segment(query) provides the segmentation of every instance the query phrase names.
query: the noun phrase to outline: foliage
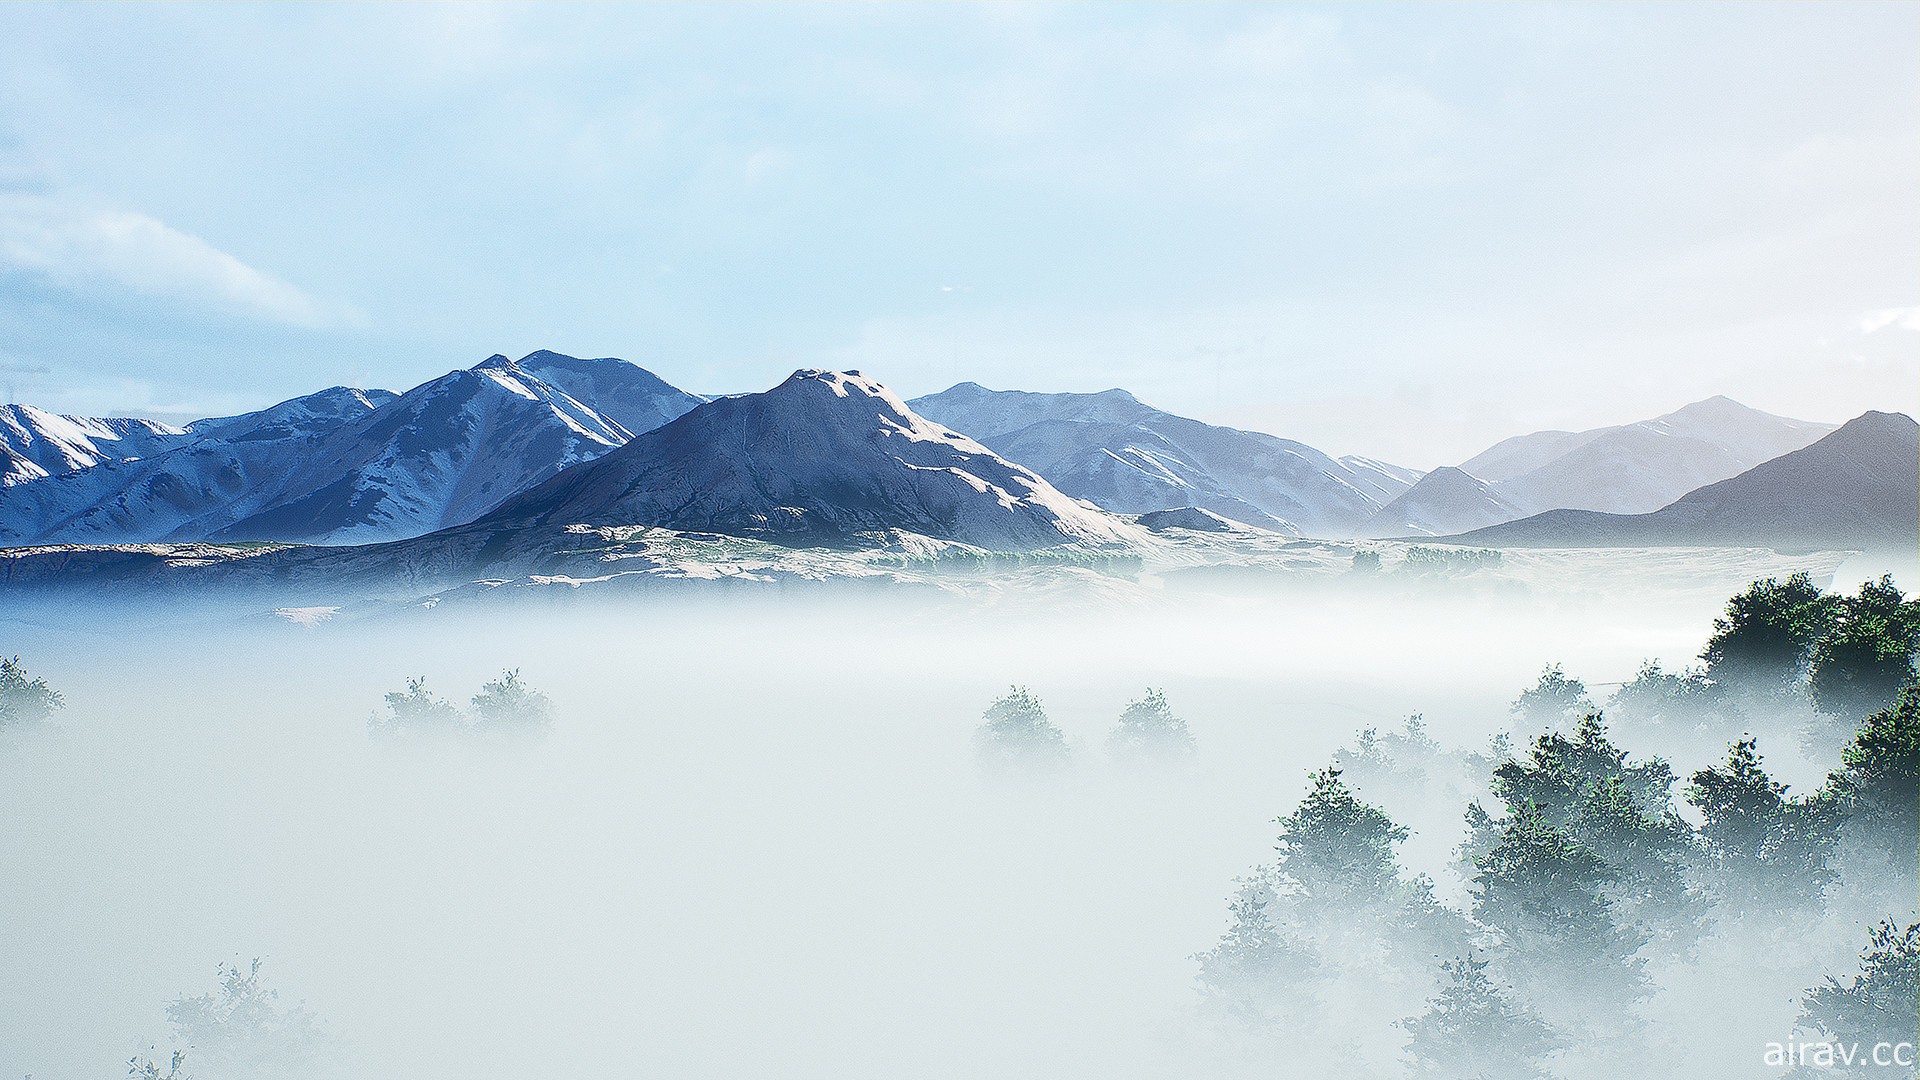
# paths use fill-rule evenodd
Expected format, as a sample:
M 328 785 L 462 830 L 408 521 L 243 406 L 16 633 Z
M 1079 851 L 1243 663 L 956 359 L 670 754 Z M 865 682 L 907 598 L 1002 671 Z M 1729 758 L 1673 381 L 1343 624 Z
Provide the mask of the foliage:
M 1701 812 L 1705 821 L 1699 832 L 1706 854 L 1717 873 L 1717 891 L 1735 911 L 1762 906 L 1777 908 L 1797 893 L 1801 899 L 1817 900 L 1832 875 L 1827 862 L 1837 838 L 1838 814 L 1832 800 L 1788 798 L 1787 786 L 1772 781 L 1762 766 L 1755 739 L 1748 737 L 1732 744 L 1725 765 L 1696 771 L 1686 792 L 1687 801 Z
M 50 719 L 53 713 L 64 706 L 64 697 L 60 692 L 51 688 L 44 678 L 31 677 L 17 656 L 0 659 L 0 729 L 44 722 Z
M 1163 691 L 1150 688 L 1143 698 L 1129 704 L 1121 715 L 1109 741 L 1110 750 L 1118 758 L 1138 760 L 1174 760 L 1191 757 L 1195 751 L 1195 742 L 1185 722 L 1172 712 Z
M 1842 768 L 1830 776 L 1827 794 L 1842 805 L 1854 825 L 1899 859 L 1910 864 L 1920 846 L 1920 684 L 1910 684 L 1902 690 L 1894 704 L 1867 717 L 1851 743 L 1842 751 Z
M 1320 967 L 1320 960 L 1311 946 L 1277 928 L 1268 910 L 1272 903 L 1271 892 L 1260 882 L 1247 882 L 1230 902 L 1230 926 L 1213 948 L 1195 957 L 1199 964 L 1198 984 L 1209 999 L 1246 1023 L 1257 1023 L 1301 1004 L 1307 984 Z
M 544 732 L 552 726 L 553 710 L 549 696 L 527 685 L 517 669 L 511 669 L 484 685 L 471 700 L 471 714 L 428 690 L 425 677 L 406 679 L 406 691 L 385 693 L 386 714 L 373 716 L 368 723 L 375 734 L 404 737 L 431 737 L 469 734 L 504 735 Z
M 131 1080 L 192 1080 L 192 1075 L 184 1070 L 185 1052 L 175 1049 L 171 1055 L 169 1066 L 164 1073 L 152 1059 L 136 1057 L 129 1060 L 127 1077 Z
M 1888 575 L 1875 582 L 1864 583 L 1855 595 L 1838 599 L 1838 621 L 1813 647 L 1810 663 L 1810 686 L 1816 707 L 1826 713 L 1859 717 L 1892 704 L 1900 688 L 1915 679 L 1915 650 L 1920 647 L 1920 601 L 1907 600 Z
M 1469 573 L 1487 567 L 1499 566 L 1503 560 L 1500 551 L 1489 549 L 1443 548 L 1423 546 L 1412 546 L 1407 549 L 1399 572 L 1423 574 L 1458 572 Z
M 1406 1051 L 1413 1062 L 1413 1076 L 1440 1080 L 1542 1080 L 1549 1075 L 1543 1063 L 1560 1045 L 1555 1033 L 1533 1011 L 1515 1000 L 1486 974 L 1487 962 L 1469 955 L 1440 964 L 1447 981 L 1423 1015 L 1398 1022 L 1411 1035 Z
M 1643 662 L 1634 679 L 1624 685 L 1609 699 L 1606 712 L 1612 718 L 1644 726 L 1696 728 L 1724 718 L 1730 707 L 1722 690 L 1707 678 L 1704 669 L 1694 668 L 1673 672 L 1665 670 L 1657 660 L 1650 659 Z
M 178 1040 L 191 1050 L 203 1080 L 269 1080 L 280 1077 L 312 1077 L 336 1051 L 334 1041 L 303 1006 L 280 1007 L 277 991 L 266 988 L 260 975 L 261 961 L 256 958 L 245 971 L 224 962 L 219 967 L 219 985 L 214 992 L 196 997 L 178 999 L 165 1010 Z
M 401 735 L 454 732 L 463 727 L 463 719 L 457 706 L 436 696 L 427 688 L 425 676 L 406 679 L 406 691 L 388 692 L 383 696 L 389 712 L 385 717 L 377 716 L 370 721 L 370 727 L 377 733 Z
M 983 766 L 995 770 L 1022 769 L 1048 771 L 1064 767 L 1069 760 L 1069 750 L 1062 731 L 1049 720 L 1039 699 L 1025 686 L 1012 686 L 1008 693 L 993 702 L 983 714 L 983 722 L 976 731 L 975 742 L 976 755 Z
M 1792 575 L 1784 583 L 1774 578 L 1761 579 L 1729 600 L 1723 615 L 1715 620 L 1713 634 L 1700 656 L 1706 663 L 1706 676 L 1714 682 L 1764 692 L 1791 690 L 1805 676 L 1815 645 L 1835 627 L 1839 614 L 1838 599 L 1822 594 L 1805 572 Z
M 1843 981 L 1832 976 L 1804 994 L 1799 1024 L 1804 1031 L 1816 1033 L 1836 1043 L 1856 1045 L 1864 1050 L 1880 1042 L 1920 1044 L 1920 923 L 1901 929 L 1890 919 L 1871 929 L 1859 971 Z M 1868 1068 L 1854 1075 L 1890 1074 L 1889 1070 Z
M 1283 829 L 1277 845 L 1282 873 L 1309 896 L 1333 904 L 1349 898 L 1370 900 L 1391 894 L 1401 876 L 1394 850 L 1409 834 L 1383 811 L 1356 798 L 1341 778 L 1341 771 L 1330 766 L 1313 774 L 1310 792 L 1290 815 L 1277 820 Z
M 471 713 L 474 723 L 483 730 L 517 730 L 542 729 L 552 726 L 552 704 L 547 695 L 526 685 L 516 668 L 504 672 L 501 678 L 485 683 L 471 701 Z
M 1344 775 L 1365 789 L 1376 782 L 1392 779 L 1418 784 L 1427 780 L 1427 771 L 1444 753 L 1438 742 L 1428 735 L 1422 714 L 1415 713 L 1406 718 L 1401 731 L 1382 732 L 1371 725 L 1357 735 L 1353 748 L 1336 751 L 1335 761 Z
M 1369 550 L 1356 550 L 1352 555 L 1351 572 L 1356 574 L 1367 575 L 1380 573 L 1382 566 L 1382 559 L 1379 551 Z
M 1585 685 L 1578 679 L 1567 676 L 1559 664 L 1550 664 L 1544 668 L 1536 684 L 1521 694 L 1511 705 L 1511 713 L 1527 728 L 1558 728 L 1594 711 L 1595 705 L 1588 696 Z
M 1572 738 L 1552 731 L 1536 738 L 1527 759 L 1506 761 L 1493 771 L 1492 790 L 1506 804 L 1507 818 L 1497 821 L 1481 812 L 1478 829 L 1500 829 L 1531 812 L 1602 860 L 1609 872 L 1608 894 L 1621 906 L 1621 918 L 1640 923 L 1647 933 L 1664 937 L 1697 930 L 1699 898 L 1690 894 L 1683 868 L 1692 848 L 1690 830 L 1672 809 L 1671 792 L 1676 778 L 1661 758 L 1633 763 L 1607 736 L 1602 716 L 1591 712 L 1580 719 Z M 1476 849 L 1489 852 L 1494 844 L 1480 839 Z

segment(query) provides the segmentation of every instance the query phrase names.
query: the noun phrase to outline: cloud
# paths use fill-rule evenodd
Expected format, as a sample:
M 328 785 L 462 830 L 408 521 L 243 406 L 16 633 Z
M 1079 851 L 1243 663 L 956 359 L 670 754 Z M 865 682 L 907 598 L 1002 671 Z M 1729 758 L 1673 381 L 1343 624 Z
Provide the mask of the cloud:
M 89 289 L 103 286 L 205 306 L 292 326 L 312 327 L 361 322 L 361 314 L 343 305 L 328 303 L 192 235 L 145 214 L 39 194 L 0 194 L 0 267 L 35 274 L 68 288 Z
M 1920 331 L 1920 305 L 1881 309 L 1862 313 L 1859 319 L 1860 332 L 1864 335 L 1871 334 L 1882 329 L 1892 326 L 1903 329 Z

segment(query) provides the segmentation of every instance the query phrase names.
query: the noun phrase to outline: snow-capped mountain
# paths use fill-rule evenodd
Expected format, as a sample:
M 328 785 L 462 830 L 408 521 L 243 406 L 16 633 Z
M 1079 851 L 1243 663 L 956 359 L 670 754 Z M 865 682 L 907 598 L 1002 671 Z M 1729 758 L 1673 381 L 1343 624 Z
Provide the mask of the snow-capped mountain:
M 233 442 L 255 442 L 280 439 L 312 439 L 327 435 L 400 397 L 391 391 L 337 386 L 279 403 L 266 409 L 239 415 L 198 420 L 188 425 L 184 431 L 197 439 L 218 438 Z
M 1901 413 L 1866 412 L 1811 445 L 1765 462 L 1734 477 L 1697 489 L 1656 512 L 1626 515 L 1577 510 L 1557 510 L 1453 537 L 1460 542 L 1515 546 L 1632 546 L 1717 545 L 1913 551 L 1920 533 L 1920 425 Z
M 1503 498 L 1490 486 L 1458 468 L 1443 466 L 1425 474 L 1410 488 L 1378 511 L 1368 525 L 1367 534 L 1378 537 L 1396 537 L 1416 535 L 1449 535 L 1511 520 L 1523 516 L 1521 511 Z
M 1834 429 L 1828 425 L 1785 418 L 1752 409 L 1722 396 L 1699 401 L 1664 416 L 1638 423 L 1579 432 L 1540 432 L 1503 441 L 1459 466 L 1468 473 L 1492 484 L 1499 495 L 1527 514 L 1554 509 L 1587 509 L 1618 513 L 1646 513 L 1664 506 L 1692 490 L 1736 475 L 1763 462 L 1808 445 Z
M 0 489 L 0 544 L 57 543 L 116 543 L 203 539 L 285 485 L 329 435 L 374 412 L 390 393 L 336 387 L 252 413 L 191 424 L 174 445 L 148 457 L 121 459 Z
M 226 540 L 298 540 L 334 544 L 372 542 L 409 537 L 474 520 L 508 497 L 572 465 L 597 458 L 633 437 L 631 430 L 554 384 L 562 380 L 604 391 L 620 413 L 641 424 L 663 414 L 677 415 L 700 402 L 625 361 L 580 360 L 541 352 L 527 368 L 501 355 L 426 383 L 331 435 L 280 491 L 208 536 Z
M 143 419 L 82 417 L 54 414 L 27 404 L 0 405 L 0 488 L 89 467 L 104 461 L 147 456 L 179 440 L 187 433 L 182 429 Z
M 895 530 L 997 550 L 1030 550 L 1070 543 L 1125 544 L 1144 536 L 1136 526 L 1069 498 L 1040 476 L 921 416 L 883 385 L 856 372 L 801 370 L 767 392 L 715 399 L 591 464 L 573 468 L 508 501 L 477 524 L 481 527 L 648 525 L 762 538 L 795 545 L 844 545 Z
M 1337 460 L 1306 445 L 1266 434 L 1210 425 L 1155 409 L 1120 389 L 1091 394 L 1058 394 L 989 390 L 973 383 L 962 383 L 942 392 L 912 400 L 912 408 L 934 421 L 977 438 L 1000 455 L 1033 468 L 1062 491 L 1118 513 L 1137 514 L 1191 505 L 1260 528 L 1319 536 L 1352 535 L 1383 504 L 1411 485 L 1410 471 L 1364 459 Z
M 625 360 L 579 360 L 552 353 L 535 353 L 524 366 L 501 355 L 428 382 L 404 394 L 336 388 L 286 402 L 261 412 L 189 424 L 189 441 L 149 458 L 105 464 L 0 492 L 0 543 L 113 543 L 200 539 L 356 543 L 409 537 L 473 520 L 505 498 L 572 465 L 596 458 L 631 438 L 634 426 L 678 415 L 700 402 Z M 563 388 L 604 396 L 615 419 Z

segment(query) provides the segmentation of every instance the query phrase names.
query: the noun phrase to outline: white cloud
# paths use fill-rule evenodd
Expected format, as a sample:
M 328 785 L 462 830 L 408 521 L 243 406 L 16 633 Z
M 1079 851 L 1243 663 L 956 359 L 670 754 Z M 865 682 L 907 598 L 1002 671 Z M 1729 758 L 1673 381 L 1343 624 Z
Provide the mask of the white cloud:
M 1920 331 L 1920 305 L 1882 309 L 1861 313 L 1859 324 L 1862 335 L 1871 334 L 1882 329 L 1892 326 L 1903 329 Z
M 221 309 L 297 327 L 361 322 L 361 315 L 345 306 L 327 303 L 191 234 L 144 214 L 45 195 L 0 194 L 0 266 L 36 274 L 69 288 L 109 286 Z

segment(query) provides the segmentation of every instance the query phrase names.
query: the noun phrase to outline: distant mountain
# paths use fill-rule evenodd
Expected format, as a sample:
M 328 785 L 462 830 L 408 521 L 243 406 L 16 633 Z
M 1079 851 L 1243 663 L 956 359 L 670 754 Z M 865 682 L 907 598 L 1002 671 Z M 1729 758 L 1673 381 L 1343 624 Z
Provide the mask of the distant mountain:
M 1552 509 L 1587 509 L 1629 514 L 1653 511 L 1699 487 L 1732 477 L 1758 464 L 1808 445 L 1832 430 L 1833 426 L 1779 417 L 1747 407 L 1725 397 L 1713 397 L 1649 421 L 1576 433 L 1540 432 L 1503 441 L 1459 466 L 1468 473 L 1493 484 L 1498 495 L 1526 514 Z
M 242 416 L 197 422 L 186 429 L 190 440 L 150 458 L 102 465 L 0 491 L 0 543 L 111 543 L 201 540 L 263 540 L 336 544 L 405 538 L 473 520 L 509 496 L 572 465 L 598 457 L 633 437 L 633 427 L 676 416 L 701 402 L 636 366 L 620 360 L 581 360 L 543 351 L 516 363 L 501 355 L 418 386 L 404 395 L 336 388 Z
M 129 418 L 93 418 L 54 414 L 27 404 L 0 405 L 0 488 L 84 468 L 106 461 L 145 456 L 179 440 L 186 431 L 149 420 Z
M 606 393 L 620 412 L 642 424 L 662 415 L 676 416 L 700 402 L 625 361 L 580 360 L 541 352 L 526 367 L 501 355 L 426 383 L 330 436 L 278 493 L 208 537 L 223 540 L 292 540 L 336 544 L 400 539 L 475 520 L 508 497 L 574 464 L 595 459 L 632 438 L 630 430 L 554 384 L 562 379 Z
M 568 470 L 502 504 L 475 527 L 496 529 L 573 525 L 644 525 L 754 537 L 795 545 L 840 545 L 895 530 L 997 550 L 1028 550 L 1070 543 L 1111 544 L 1131 542 L 1144 535 L 1133 525 L 1072 500 L 1040 477 L 970 439 L 923 418 L 884 386 L 855 372 L 802 370 L 767 392 L 715 399 L 588 465 Z
M 1414 485 L 1375 514 L 1368 524 L 1367 534 L 1379 537 L 1452 534 L 1514 519 L 1523 515 L 1520 511 L 1494 491 L 1492 487 L 1458 468 L 1440 467 L 1422 476 Z
M 303 469 L 325 438 L 376 410 L 391 393 L 336 387 L 249 414 L 195 423 L 175 444 L 150 457 L 121 459 L 0 489 L 0 545 L 55 543 L 116 543 L 203 539 L 283 488 L 289 478 Z
M 942 392 L 913 400 L 910 405 L 927 418 L 974 437 L 1000 455 L 1036 470 L 1062 491 L 1117 513 L 1134 514 L 1191 506 L 1260 528 L 1319 536 L 1352 535 L 1383 504 L 1411 485 L 1411 471 L 1359 458 L 1337 460 L 1309 446 L 1267 434 L 1210 425 L 1155 409 L 1119 389 L 1090 394 L 1056 394 L 990 390 L 973 383 L 962 383 Z
M 1809 446 L 1767 461 L 1735 477 L 1697 489 L 1656 512 L 1628 515 L 1561 509 L 1448 538 L 1456 542 L 1521 547 L 1665 546 L 1746 546 L 1913 551 L 1920 543 L 1920 425 L 1901 413 L 1867 412 Z

